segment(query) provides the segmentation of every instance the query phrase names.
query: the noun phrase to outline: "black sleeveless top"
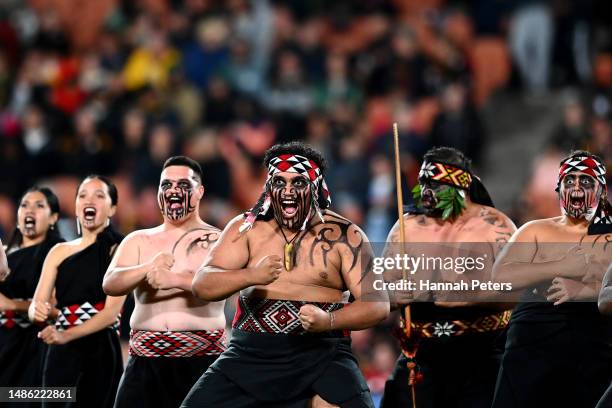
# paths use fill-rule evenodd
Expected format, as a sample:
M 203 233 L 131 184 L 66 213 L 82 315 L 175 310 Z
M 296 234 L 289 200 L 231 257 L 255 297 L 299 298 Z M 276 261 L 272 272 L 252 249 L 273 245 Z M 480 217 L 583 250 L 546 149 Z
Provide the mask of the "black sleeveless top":
M 13 299 L 32 299 L 39 280 L 45 258 L 51 248 L 56 244 L 65 241 L 57 235 L 48 235 L 47 239 L 39 244 L 10 252 L 7 256 L 8 265 L 11 270 L 9 275 L 4 282 L 0 282 L 0 291 L 6 296 Z
M 107 295 L 103 292 L 102 285 L 103 278 L 112 258 L 113 247 L 121 242 L 124 237 L 116 232 L 110 226 L 98 234 L 96 241 L 89 246 L 63 260 L 58 267 L 57 276 L 55 285 L 56 291 L 56 296 L 58 303 L 56 307 L 60 309 L 67 306 L 88 302 L 92 304 L 105 301 Z

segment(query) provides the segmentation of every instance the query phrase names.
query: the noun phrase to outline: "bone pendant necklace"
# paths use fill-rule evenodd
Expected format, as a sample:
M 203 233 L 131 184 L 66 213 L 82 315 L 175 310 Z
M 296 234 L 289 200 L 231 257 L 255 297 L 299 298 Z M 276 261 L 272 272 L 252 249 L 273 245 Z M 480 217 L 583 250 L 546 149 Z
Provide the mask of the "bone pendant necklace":
M 295 264 L 295 248 L 293 243 L 300 233 L 300 231 L 297 232 L 291 240 L 287 239 L 281 226 L 279 224 L 279 228 L 282 234 L 285 241 L 284 250 L 284 266 L 287 271 L 291 271 Z

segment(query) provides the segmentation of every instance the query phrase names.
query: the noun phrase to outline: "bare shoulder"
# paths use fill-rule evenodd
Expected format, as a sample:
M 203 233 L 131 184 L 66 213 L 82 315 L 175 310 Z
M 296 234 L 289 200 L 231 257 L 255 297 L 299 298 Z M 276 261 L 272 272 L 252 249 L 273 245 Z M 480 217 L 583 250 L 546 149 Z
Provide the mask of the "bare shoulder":
M 481 205 L 478 214 L 478 219 L 482 221 L 483 223 L 488 225 L 493 226 L 500 228 L 508 228 L 516 231 L 516 227 L 511 219 L 505 214 L 501 211 L 495 208 L 487 206 Z
M 241 213 L 236 216 L 229 221 L 223 229 L 223 232 L 236 230 L 235 231 L 237 232 L 242 224 L 245 220 L 245 216 Z M 253 228 L 255 228 L 259 222 L 256 221 L 254 225 L 253 224 Z
M 322 229 L 326 225 L 333 226 L 331 225 L 336 225 L 340 228 L 342 232 L 353 235 L 358 234 L 366 238 L 364 231 L 357 225 L 348 219 L 332 211 L 326 210 L 323 216 L 325 223 L 315 224 L 323 226 Z
M 77 252 L 81 249 L 80 245 L 81 239 L 79 238 L 71 241 L 62 242 L 55 245 L 50 249 L 47 255 L 46 260 L 48 262 L 57 264 L 69 256 Z
M 221 233 L 221 229 L 217 227 L 202 221 L 200 224 L 202 229 L 208 233 L 214 233 L 219 234 Z M 241 218 L 243 217 L 241 216 L 240 216 Z
M 552 218 L 533 220 L 526 223 L 517 230 L 513 237 L 517 241 L 537 241 L 539 237 L 554 233 L 559 225 L 560 216 Z
M 122 242 L 129 243 L 138 241 L 146 237 L 150 237 L 155 235 L 161 232 L 161 226 L 150 228 L 137 230 L 133 231 L 126 235 Z

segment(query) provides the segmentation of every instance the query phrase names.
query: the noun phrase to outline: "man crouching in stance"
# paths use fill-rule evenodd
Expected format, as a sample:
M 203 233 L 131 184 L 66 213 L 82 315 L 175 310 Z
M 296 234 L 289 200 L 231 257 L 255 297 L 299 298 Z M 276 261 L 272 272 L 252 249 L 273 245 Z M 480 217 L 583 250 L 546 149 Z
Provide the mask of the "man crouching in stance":
M 325 162 L 320 153 L 299 142 L 274 146 L 267 151 L 264 162 L 269 172 L 262 197 L 248 213 L 237 217 L 228 224 L 193 281 L 193 290 L 197 297 L 210 301 L 219 301 L 241 290 L 233 326 L 232 338 L 227 350 L 206 372 L 193 387 L 183 403 L 183 407 L 305 407 L 315 394 L 340 407 L 374 407 L 370 393 L 350 348 L 349 330 L 361 330 L 375 325 L 388 316 L 389 305 L 384 292 L 374 294 L 366 282 L 370 275 L 371 249 L 365 234 L 350 221 L 329 210 L 330 196 L 324 178 Z M 354 302 L 342 304 L 343 294 L 348 289 Z

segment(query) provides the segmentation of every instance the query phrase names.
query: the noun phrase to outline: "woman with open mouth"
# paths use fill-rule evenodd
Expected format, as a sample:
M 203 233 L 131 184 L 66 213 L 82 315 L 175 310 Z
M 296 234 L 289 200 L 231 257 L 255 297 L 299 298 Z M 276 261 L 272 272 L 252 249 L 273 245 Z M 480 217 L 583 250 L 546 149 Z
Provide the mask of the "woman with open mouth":
M 56 245 L 48 254 L 29 311 L 31 321 L 44 323 L 52 316 L 54 307 L 58 309 L 55 324 L 48 326 L 39 333 L 39 338 L 49 346 L 43 369 L 43 387 L 76 387 L 76 403 L 69 406 L 98 407 L 112 407 L 123 368 L 118 332 L 120 312 L 126 296 L 116 297 L 106 296 L 102 289 L 102 281 L 115 249 L 123 237 L 110 227 L 110 219 L 116 211 L 117 199 L 117 189 L 107 177 L 93 175 L 84 179 L 78 188 L 76 202 L 77 226 L 81 236 L 72 241 Z M 54 291 L 57 302 L 56 306 L 51 304 Z
M 47 346 L 37 338 L 40 326 L 31 324 L 26 315 L 39 278 L 46 255 L 55 244 L 64 241 L 55 227 L 58 220 L 60 208 L 57 196 L 49 188 L 31 187 L 21 198 L 17 214 L 17 226 L 7 246 L 7 257 L 10 273 L 0 285 L 0 368 L 0 387 L 38 387 L 42 385 L 42 368 Z

